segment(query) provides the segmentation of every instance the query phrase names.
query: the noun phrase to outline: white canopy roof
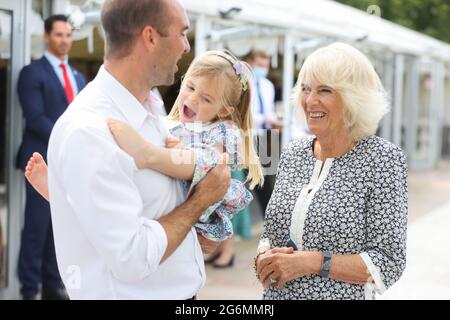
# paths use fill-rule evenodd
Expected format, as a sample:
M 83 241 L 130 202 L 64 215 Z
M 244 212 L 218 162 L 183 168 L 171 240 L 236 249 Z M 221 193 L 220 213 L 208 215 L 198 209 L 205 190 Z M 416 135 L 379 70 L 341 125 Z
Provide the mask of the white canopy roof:
M 393 23 L 379 17 L 333 1 L 325 0 L 224 0 L 181 0 L 190 14 L 205 15 L 209 17 L 217 17 L 219 12 L 235 7 L 243 9 L 232 20 L 252 24 L 256 24 L 280 29 L 286 32 L 299 35 L 303 37 L 327 37 L 348 40 L 364 39 L 364 42 L 372 47 L 381 47 L 381 49 L 388 49 L 394 52 L 429 57 L 444 61 L 450 61 L 450 45 L 443 42 Z
M 383 56 L 388 52 L 407 54 L 423 58 L 450 62 L 450 45 L 441 41 L 383 19 L 376 15 L 371 15 L 365 12 L 337 2 L 328 0 L 181 0 L 190 15 L 194 17 L 202 15 L 216 21 L 225 22 L 231 26 L 239 26 L 243 28 L 250 26 L 256 27 L 263 31 L 256 35 L 263 39 L 262 35 L 267 34 L 267 30 L 272 30 L 273 35 L 291 34 L 303 40 L 311 38 L 327 38 L 334 41 L 338 40 L 351 42 L 358 41 L 362 45 L 375 51 L 380 51 Z M 78 20 L 91 24 L 99 23 L 99 6 L 105 0 L 60 0 L 54 3 L 58 12 L 77 13 Z M 234 7 L 241 10 L 230 20 L 220 20 L 219 11 L 224 12 Z M 79 8 L 85 11 L 81 17 Z M 255 32 L 248 37 L 255 37 Z M 246 37 L 235 37 L 241 39 Z M 78 11 L 73 8 L 78 7 Z

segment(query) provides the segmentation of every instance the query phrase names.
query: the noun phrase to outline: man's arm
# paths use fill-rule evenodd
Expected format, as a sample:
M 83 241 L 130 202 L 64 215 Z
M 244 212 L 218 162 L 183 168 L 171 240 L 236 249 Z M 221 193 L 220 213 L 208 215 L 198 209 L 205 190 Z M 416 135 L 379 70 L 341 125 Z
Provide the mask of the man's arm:
M 117 278 L 123 281 L 139 281 L 155 271 L 163 260 L 170 256 L 184 239 L 203 211 L 222 197 L 225 193 L 230 179 L 228 169 L 223 165 L 217 167 L 199 184 L 197 189 L 185 203 L 157 221 L 142 216 L 143 202 L 138 188 L 132 179 L 136 169 L 132 159 L 118 148 L 104 125 L 104 129 L 79 129 L 64 140 L 62 149 L 50 154 L 52 148 L 49 149 L 49 171 L 63 181 L 67 200 L 74 210 L 81 227 L 87 238 Z M 82 146 L 81 151 L 73 146 Z
M 21 104 L 27 127 L 36 135 L 46 142 L 49 138 L 54 124 L 46 115 L 45 110 L 44 99 L 41 85 L 36 71 L 32 70 L 30 66 L 26 66 L 20 73 L 18 83 L 18 87 L 19 99 Z
M 183 240 L 204 211 L 211 205 L 223 198 L 228 188 L 230 181 L 230 171 L 227 165 L 228 157 L 224 153 L 219 163 L 213 170 L 212 169 L 203 180 L 196 185 L 194 192 L 186 202 L 169 214 L 163 217 L 158 220 L 161 224 L 166 232 L 168 243 L 166 251 L 161 261 L 163 261 L 170 256 Z

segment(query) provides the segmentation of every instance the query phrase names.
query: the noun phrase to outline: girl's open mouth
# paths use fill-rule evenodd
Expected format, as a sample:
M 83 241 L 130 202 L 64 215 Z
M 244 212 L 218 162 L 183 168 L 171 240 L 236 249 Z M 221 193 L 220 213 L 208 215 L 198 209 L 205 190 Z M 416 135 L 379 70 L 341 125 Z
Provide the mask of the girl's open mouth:
M 189 119 L 193 118 L 196 114 L 193 110 L 188 107 L 189 106 L 184 105 L 183 109 L 183 113 L 186 118 Z

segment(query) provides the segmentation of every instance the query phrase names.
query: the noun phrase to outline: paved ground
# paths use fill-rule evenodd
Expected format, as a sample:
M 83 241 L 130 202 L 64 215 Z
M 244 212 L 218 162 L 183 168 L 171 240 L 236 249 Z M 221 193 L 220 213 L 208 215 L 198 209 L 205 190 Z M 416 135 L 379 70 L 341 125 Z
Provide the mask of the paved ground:
M 450 173 L 450 161 L 444 163 L 432 170 L 409 172 L 409 219 L 408 236 L 407 267 L 401 279 L 384 294 L 376 299 L 450 299 Z M 262 288 L 255 278 L 253 271 L 253 258 L 262 226 L 261 219 L 257 205 L 252 204 L 251 209 L 254 226 L 254 237 L 250 240 L 236 240 L 236 259 L 233 267 L 226 269 L 215 269 L 207 266 L 207 285 L 199 292 L 198 299 L 235 299 L 239 300 L 256 299 L 261 299 Z
M 407 267 L 401 279 L 382 295 L 378 298 L 387 300 L 394 299 L 450 299 L 450 251 L 449 247 L 450 243 L 449 235 L 450 219 L 450 202 L 445 205 L 433 211 L 411 224 L 408 234 L 407 251 Z M 448 192 L 450 196 L 450 189 Z

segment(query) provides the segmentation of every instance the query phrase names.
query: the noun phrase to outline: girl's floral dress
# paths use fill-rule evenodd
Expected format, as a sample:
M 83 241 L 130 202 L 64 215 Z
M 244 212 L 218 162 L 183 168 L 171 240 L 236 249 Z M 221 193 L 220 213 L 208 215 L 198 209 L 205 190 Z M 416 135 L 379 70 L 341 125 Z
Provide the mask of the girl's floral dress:
M 242 136 L 239 129 L 235 123 L 231 121 L 222 121 L 209 124 L 199 123 L 181 123 L 169 130 L 172 135 L 180 139 L 185 148 L 191 149 L 195 153 L 196 159 L 194 174 L 192 181 L 184 181 L 188 195 L 193 189 L 210 170 L 216 166 L 221 153 L 227 152 L 229 156 L 229 165 L 232 170 L 240 169 L 242 163 L 241 150 L 241 142 Z M 199 221 L 195 226 L 198 232 L 208 239 L 216 241 L 223 241 L 233 236 L 233 230 L 231 219 L 234 213 L 238 212 L 250 204 L 253 198 L 251 194 L 247 189 L 242 182 L 232 178 L 229 188 L 223 199 L 208 208 L 201 216 Z

